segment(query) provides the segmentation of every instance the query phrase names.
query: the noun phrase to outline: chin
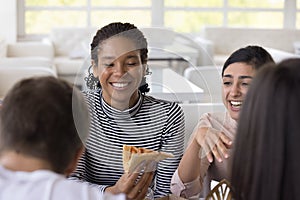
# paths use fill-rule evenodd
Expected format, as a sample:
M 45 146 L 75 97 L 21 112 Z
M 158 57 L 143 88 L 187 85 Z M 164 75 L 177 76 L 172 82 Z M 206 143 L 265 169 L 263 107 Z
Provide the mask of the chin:
M 239 118 L 239 113 L 231 113 L 230 115 L 232 119 L 234 119 L 236 122 Z

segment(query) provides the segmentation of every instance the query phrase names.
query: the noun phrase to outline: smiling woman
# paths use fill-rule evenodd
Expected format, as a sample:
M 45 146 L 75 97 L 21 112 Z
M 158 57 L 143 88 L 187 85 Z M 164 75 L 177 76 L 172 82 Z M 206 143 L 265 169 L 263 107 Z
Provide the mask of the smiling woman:
M 165 196 L 170 193 L 170 186 L 171 178 L 177 167 L 183 153 L 184 143 L 184 121 L 183 112 L 181 108 L 177 103 L 160 100 L 144 94 L 149 91 L 145 76 L 147 73 L 147 41 L 142 32 L 131 23 L 112 23 L 98 30 L 91 45 L 91 68 L 93 71 L 87 78 L 88 85 L 94 89 L 85 93 L 88 105 L 90 106 L 91 116 L 91 121 L 90 136 L 86 145 L 86 151 L 78 165 L 77 169 L 72 176 L 73 179 L 78 179 L 89 182 L 97 186 L 100 191 L 106 191 L 114 194 L 125 193 L 128 199 L 143 199 L 148 191 L 149 187 L 153 189 L 155 198 Z M 158 163 L 156 172 L 143 172 L 137 182 L 139 173 L 129 174 L 124 172 L 122 159 L 123 145 L 135 146 L 173 154 L 174 157 L 166 159 Z
M 202 191 L 201 197 L 205 197 L 210 189 L 211 180 L 221 181 L 223 178 L 228 179 L 229 174 L 227 169 L 228 161 L 230 154 L 230 148 L 235 137 L 237 122 L 242 105 L 253 77 L 258 69 L 267 63 L 274 62 L 269 53 L 261 47 L 257 46 L 248 46 L 239 49 L 232 53 L 230 57 L 225 61 L 222 71 L 222 78 L 223 82 L 222 89 L 222 96 L 223 102 L 227 110 L 225 113 L 206 113 L 202 115 L 190 139 L 190 143 L 180 162 L 178 169 L 173 176 L 171 186 L 171 190 L 175 195 L 187 198 L 198 197 Z

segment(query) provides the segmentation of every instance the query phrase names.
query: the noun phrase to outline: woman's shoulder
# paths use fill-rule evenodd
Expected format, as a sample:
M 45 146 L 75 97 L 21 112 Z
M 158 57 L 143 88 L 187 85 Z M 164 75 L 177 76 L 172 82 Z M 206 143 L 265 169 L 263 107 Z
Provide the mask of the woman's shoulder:
M 177 108 L 181 109 L 181 108 L 178 103 L 170 101 L 159 99 L 152 96 L 145 95 L 144 98 L 144 104 L 150 104 L 154 106 L 157 105 L 157 106 L 161 106 L 168 107 Z
M 145 108 L 149 107 L 152 111 L 156 110 L 156 112 L 164 112 L 171 116 L 179 116 L 177 115 L 183 116 L 183 110 L 180 105 L 176 102 L 169 101 L 160 99 L 150 96 L 145 95 L 144 98 L 142 107 Z

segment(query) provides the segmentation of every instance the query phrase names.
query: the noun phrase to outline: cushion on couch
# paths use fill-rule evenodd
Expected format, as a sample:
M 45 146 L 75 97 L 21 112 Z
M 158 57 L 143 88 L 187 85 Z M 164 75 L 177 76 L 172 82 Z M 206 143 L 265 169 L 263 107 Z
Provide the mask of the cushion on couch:
M 7 57 L 44 57 L 50 59 L 52 59 L 54 55 L 53 49 L 52 45 L 42 42 L 19 42 L 17 43 L 8 44 L 7 47 Z
M 52 30 L 50 34 L 49 39 L 52 43 L 54 47 L 55 55 L 56 56 L 66 56 L 72 58 L 72 55 L 77 55 L 74 57 L 79 58 L 77 57 L 84 58 L 88 53 L 90 48 L 89 47 L 92 40 L 92 38 L 96 32 L 96 28 L 77 28 L 73 27 L 71 28 L 57 28 Z

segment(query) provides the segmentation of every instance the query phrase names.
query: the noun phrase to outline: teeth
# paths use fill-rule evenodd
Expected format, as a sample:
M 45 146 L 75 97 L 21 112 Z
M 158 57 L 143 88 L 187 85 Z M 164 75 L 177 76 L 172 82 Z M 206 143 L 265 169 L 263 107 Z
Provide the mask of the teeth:
M 127 83 L 113 83 L 111 84 L 115 87 L 122 88 L 127 86 L 129 84 Z
M 234 106 L 241 106 L 242 104 L 242 102 L 240 101 L 231 101 L 230 103 Z

